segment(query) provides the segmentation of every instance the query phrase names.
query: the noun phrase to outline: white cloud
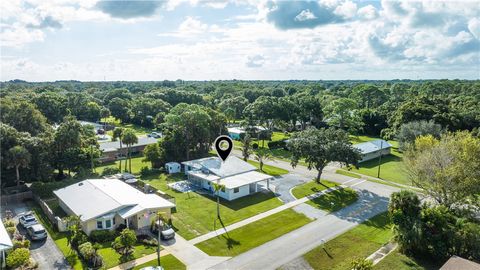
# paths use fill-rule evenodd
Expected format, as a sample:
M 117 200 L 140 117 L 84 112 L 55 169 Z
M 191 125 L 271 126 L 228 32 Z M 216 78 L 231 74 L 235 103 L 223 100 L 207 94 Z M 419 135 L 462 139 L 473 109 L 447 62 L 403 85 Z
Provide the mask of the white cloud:
M 372 20 L 376 18 L 377 16 L 377 12 L 375 8 L 371 5 L 368 5 L 358 9 L 357 14 L 361 19 L 370 20 Z
M 344 2 L 336 7 L 334 13 L 337 15 L 342 16 L 345 18 L 351 18 L 356 15 L 357 9 L 357 5 L 351 1 L 348 0 Z
M 296 21 L 303 21 L 315 19 L 318 18 L 308 9 L 304 10 L 302 10 L 295 18 Z
M 468 28 L 471 33 L 478 39 L 480 40 L 480 19 L 478 18 L 472 18 L 468 23 Z

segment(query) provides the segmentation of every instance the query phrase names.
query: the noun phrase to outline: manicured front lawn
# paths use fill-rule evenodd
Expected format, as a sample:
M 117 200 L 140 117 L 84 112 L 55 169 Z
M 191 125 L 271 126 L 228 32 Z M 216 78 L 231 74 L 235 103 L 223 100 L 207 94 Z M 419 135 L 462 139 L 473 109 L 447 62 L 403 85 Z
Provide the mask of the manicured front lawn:
M 409 185 L 411 185 L 411 181 L 409 181 L 403 162 L 403 154 L 398 151 L 398 142 L 396 141 L 390 140 L 389 143 L 392 144 L 391 155 L 383 156 L 382 158 L 380 176 L 380 178 L 399 183 Z M 377 177 L 378 167 L 378 159 L 374 159 L 372 160 L 366 161 L 359 164 L 359 169 L 351 168 L 352 172 L 356 172 L 373 177 Z M 367 136 L 351 136 L 351 142 L 355 144 L 363 142 L 374 140 L 379 138 Z
M 170 254 L 166 255 L 161 257 L 161 266 L 166 270 L 182 270 L 186 269 L 186 266 L 174 256 Z M 152 266 L 157 266 L 158 264 L 157 259 L 145 263 L 137 266 L 132 269 L 133 270 L 139 270 L 145 267 Z
M 205 241 L 198 244 L 196 246 L 211 256 L 235 256 L 263 244 L 300 227 L 312 221 L 304 215 L 296 212 L 290 208 L 257 221 Z
M 321 179 L 320 183 L 316 183 L 316 181 L 314 180 L 301 185 L 299 185 L 292 189 L 292 194 L 298 199 L 302 198 L 309 195 L 316 193 L 331 187 L 337 186 L 337 184 L 326 180 Z
M 172 176 L 161 174 L 156 176 L 152 176 L 144 180 L 144 182 L 175 197 L 176 203 L 176 212 L 172 214 L 172 223 L 178 233 L 188 240 L 219 228 L 220 224 L 216 223 L 216 227 L 213 225 L 216 218 L 216 197 L 205 195 L 201 195 L 195 192 L 182 193 L 168 188 L 167 183 L 184 179 L 183 173 Z M 231 224 L 282 205 L 281 201 L 275 197 L 274 193 L 258 193 L 231 201 L 221 199 L 220 210 L 222 220 L 226 226 Z
M 393 270 L 391 269 L 400 270 L 435 270 L 440 268 L 443 264 L 443 262 L 439 262 L 437 263 L 430 261 L 419 259 L 409 257 L 401 253 L 397 249 L 388 255 L 376 265 L 372 268 L 375 270 Z
M 366 258 L 390 240 L 393 235 L 391 228 L 391 223 L 388 217 L 387 213 L 383 213 L 368 220 L 347 232 L 329 241 L 323 246 L 317 247 L 307 253 L 302 257 L 315 269 L 323 269 L 327 270 L 334 269 L 351 269 L 351 261 L 356 258 Z
M 104 266 L 102 267 L 108 269 L 125 262 L 139 258 L 156 252 L 156 248 L 148 246 L 148 247 L 138 243 L 134 245 L 134 251 L 130 257 L 126 258 L 122 258 L 120 254 L 115 251 L 111 246 L 110 243 L 104 243 L 102 248 L 97 251 L 102 257 L 104 261 Z
M 265 164 L 263 166 L 263 172 L 269 175 L 273 176 L 277 176 L 285 174 L 286 174 L 290 171 L 288 171 L 284 169 L 269 165 Z M 249 160 L 248 161 L 248 162 L 258 168 L 259 168 L 259 164 L 257 161 Z

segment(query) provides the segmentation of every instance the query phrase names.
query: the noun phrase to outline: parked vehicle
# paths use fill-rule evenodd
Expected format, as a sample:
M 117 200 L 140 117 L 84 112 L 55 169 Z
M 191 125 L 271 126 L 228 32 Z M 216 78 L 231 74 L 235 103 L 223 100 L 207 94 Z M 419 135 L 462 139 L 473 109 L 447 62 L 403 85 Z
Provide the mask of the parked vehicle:
M 168 224 L 162 223 L 162 225 L 159 225 L 159 221 L 156 221 L 155 224 L 152 229 L 152 234 L 153 232 L 156 236 L 158 233 L 158 228 L 161 228 L 160 232 L 160 236 L 161 240 L 167 240 L 174 239 L 175 237 L 175 232 L 172 227 Z
M 47 238 L 47 233 L 43 225 L 39 224 L 35 224 L 27 228 L 27 233 L 33 241 L 34 240 L 42 240 Z
M 35 217 L 32 213 L 28 213 L 21 215 L 19 218 L 19 222 L 24 228 L 28 228 L 28 227 L 33 225 L 38 224 L 38 222 Z
M 161 138 L 162 136 L 162 134 L 158 132 L 152 132 L 146 136 L 149 136 L 147 137 L 157 138 Z

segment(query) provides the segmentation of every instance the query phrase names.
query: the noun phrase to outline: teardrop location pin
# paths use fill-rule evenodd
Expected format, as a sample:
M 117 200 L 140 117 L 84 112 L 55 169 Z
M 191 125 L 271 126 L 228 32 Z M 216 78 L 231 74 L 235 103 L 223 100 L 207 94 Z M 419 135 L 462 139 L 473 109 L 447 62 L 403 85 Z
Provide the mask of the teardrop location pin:
M 229 136 L 225 135 L 220 135 L 222 136 L 217 137 L 214 144 L 218 156 L 225 162 L 228 157 L 230 154 L 233 148 L 233 142 L 231 138 Z

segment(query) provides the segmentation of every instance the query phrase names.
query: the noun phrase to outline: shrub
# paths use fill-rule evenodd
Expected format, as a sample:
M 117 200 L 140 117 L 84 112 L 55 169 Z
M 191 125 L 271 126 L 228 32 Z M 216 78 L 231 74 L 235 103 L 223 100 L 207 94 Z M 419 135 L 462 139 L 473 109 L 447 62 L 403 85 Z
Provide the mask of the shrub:
M 8 220 L 4 221 L 4 224 L 5 228 L 11 227 L 15 227 L 15 221 L 12 219 L 6 219 Z
M 102 173 L 102 176 L 113 175 L 121 172 L 120 171 L 117 167 L 108 167 L 104 168 L 104 169 Z
M 253 149 L 258 149 L 259 147 L 258 143 L 253 143 L 252 146 Z
M 147 246 L 154 246 L 154 247 L 158 246 L 158 240 L 148 235 L 140 235 L 136 237 L 138 242 L 143 244 Z
M 271 141 L 267 143 L 268 147 L 271 149 L 285 148 L 286 146 L 286 142 L 282 140 L 283 141 Z
M 117 235 L 117 232 L 113 230 L 114 231 L 106 230 L 95 230 L 90 233 L 90 240 L 94 242 L 100 243 L 109 242 L 113 241 Z
M 97 245 L 93 245 L 89 242 L 86 242 L 79 246 L 79 253 L 82 258 L 86 261 L 88 265 L 94 268 L 99 268 L 103 263 L 103 258 L 97 253 L 97 249 L 100 247 Z
M 16 249 L 15 249 L 9 253 L 6 259 L 7 265 L 10 268 L 14 269 L 22 266 L 28 263 L 30 258 L 30 253 L 28 249 L 26 248 L 18 248 Z
M 29 249 L 30 248 L 30 244 L 31 244 L 29 240 L 25 239 L 26 240 L 17 241 L 19 240 L 12 240 L 14 249 L 21 248 L 25 248 Z
M 157 174 L 161 172 L 161 169 L 157 168 L 150 168 L 146 166 L 145 166 L 141 168 L 140 173 L 141 177 L 145 177 Z
M 353 270 L 369 270 L 373 269 L 373 262 L 367 259 L 362 259 L 358 258 L 360 259 L 354 259 L 351 264 Z
M 133 250 L 133 245 L 136 243 L 137 239 L 134 231 L 133 231 L 129 229 L 124 229 L 117 238 L 116 237 L 113 243 L 112 242 L 112 247 L 119 253 L 123 255 L 125 255 L 130 254 Z
M 10 237 L 14 237 L 12 236 L 14 235 L 16 231 L 16 227 L 7 227 L 6 230 Z
M 88 242 L 88 238 L 86 234 L 82 231 L 78 230 L 80 231 L 76 231 L 71 239 L 71 243 L 70 244 L 72 248 L 76 249 L 81 245 L 87 242 Z

